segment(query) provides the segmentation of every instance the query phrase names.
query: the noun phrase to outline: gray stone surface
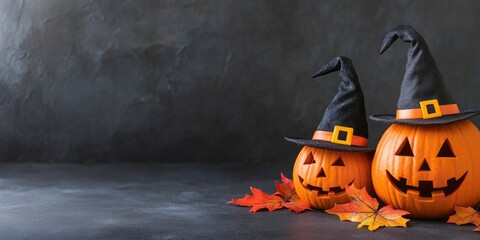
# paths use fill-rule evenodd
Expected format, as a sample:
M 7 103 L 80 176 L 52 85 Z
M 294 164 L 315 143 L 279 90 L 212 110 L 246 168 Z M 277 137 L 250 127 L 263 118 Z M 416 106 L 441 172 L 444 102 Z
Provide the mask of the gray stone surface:
M 283 135 L 310 137 L 339 84 L 338 77 L 334 74 L 315 80 L 309 78 L 318 68 L 336 55 L 345 55 L 352 58 L 364 90 L 368 114 L 394 112 L 406 60 L 406 45 L 397 43 L 382 58 L 377 55 L 384 34 L 399 24 L 411 24 L 425 37 L 451 91 L 461 108 L 479 107 L 480 69 L 479 38 L 480 2 L 473 0 L 456 1 L 440 0 L 404 1 L 355 0 L 343 1 L 210 0 L 196 1 L 189 0 L 167 1 L 141 0 L 1 0 L 0 6 L 0 161 L 5 162 L 208 162 L 292 162 L 299 148 L 284 141 Z M 387 125 L 370 122 L 371 146 L 375 145 Z
M 226 204 L 232 197 L 239 198 L 249 191 L 250 186 L 258 187 L 270 193 L 274 192 L 274 181 L 279 179 L 279 172 L 283 172 L 290 177 L 291 166 L 285 164 L 265 165 L 189 164 L 155 165 L 135 164 L 89 165 L 75 165 L 1 164 L 0 169 L 0 238 L 9 240 L 24 239 L 34 240 L 39 239 L 152 239 L 381 239 L 385 240 L 398 239 L 478 239 L 479 233 L 472 232 L 474 225 L 458 226 L 440 221 L 430 221 L 412 220 L 408 223 L 408 228 L 382 228 L 372 233 L 367 228 L 357 229 L 356 223 L 338 221 L 338 217 L 319 211 L 297 214 L 284 210 L 272 212 L 249 213 L 248 208 L 238 207 Z

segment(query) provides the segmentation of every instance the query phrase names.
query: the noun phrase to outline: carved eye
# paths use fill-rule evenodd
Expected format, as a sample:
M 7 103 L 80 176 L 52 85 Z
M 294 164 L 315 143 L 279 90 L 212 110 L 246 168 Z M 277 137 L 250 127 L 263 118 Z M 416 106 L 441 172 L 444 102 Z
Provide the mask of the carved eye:
M 456 156 L 453 152 L 451 148 L 451 146 L 450 142 L 446 139 L 439 151 L 437 155 L 437 157 L 456 157 Z
M 343 161 L 340 156 L 336 161 L 331 164 L 331 166 L 345 166 Z
M 304 163 L 305 164 L 311 164 L 316 163 L 314 158 L 312 154 L 313 153 L 309 153 L 309 154 L 306 159 Z
M 405 138 L 405 139 L 398 149 L 397 150 L 395 154 L 395 155 L 400 156 L 407 156 L 414 157 L 413 152 L 410 144 L 408 138 Z

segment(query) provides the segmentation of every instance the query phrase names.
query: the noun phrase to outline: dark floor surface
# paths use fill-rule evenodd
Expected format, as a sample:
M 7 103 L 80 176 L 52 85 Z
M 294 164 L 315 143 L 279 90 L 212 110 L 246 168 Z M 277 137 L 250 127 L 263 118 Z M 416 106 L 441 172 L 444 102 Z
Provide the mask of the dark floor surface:
M 198 164 L 166 165 L 136 165 L 132 164 L 118 165 L 69 165 L 4 164 L 0 166 L 0 239 L 214 239 L 413 239 L 480 239 L 480 233 L 473 232 L 474 225 L 457 226 L 439 221 L 410 220 L 407 228 L 382 228 L 372 233 L 365 227 L 357 230 L 357 223 L 339 221 L 337 216 L 318 211 L 297 214 L 284 210 L 272 212 L 249 213 L 247 208 L 225 204 L 233 197 L 241 197 L 248 192 L 250 186 L 261 188 L 268 192 L 274 192 L 274 181 L 278 179 L 281 170 L 291 177 L 290 165 L 260 165 L 254 166 L 232 165 L 202 165 Z

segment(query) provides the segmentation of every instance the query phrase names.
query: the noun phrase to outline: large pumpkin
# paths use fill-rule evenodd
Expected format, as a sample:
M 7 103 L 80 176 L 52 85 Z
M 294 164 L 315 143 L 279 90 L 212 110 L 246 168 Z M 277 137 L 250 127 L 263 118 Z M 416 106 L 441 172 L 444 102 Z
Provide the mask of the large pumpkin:
M 467 120 L 443 125 L 406 125 L 392 124 L 382 136 L 373 159 L 372 168 L 372 177 L 375 190 L 379 198 L 384 202 L 397 208 L 407 210 L 416 218 L 425 218 L 429 219 L 449 216 L 453 211 L 455 205 L 462 206 L 476 206 L 480 200 L 480 133 L 473 123 Z
M 358 188 L 366 187 L 369 192 L 373 194 L 373 189 L 370 175 L 372 154 L 365 152 L 344 152 L 304 146 L 298 155 L 294 166 L 293 175 L 293 179 L 296 191 L 300 198 L 308 203 L 313 207 L 319 209 L 328 209 L 333 207 L 335 203 L 345 203 L 351 201 L 344 191 L 347 184 L 353 184 Z

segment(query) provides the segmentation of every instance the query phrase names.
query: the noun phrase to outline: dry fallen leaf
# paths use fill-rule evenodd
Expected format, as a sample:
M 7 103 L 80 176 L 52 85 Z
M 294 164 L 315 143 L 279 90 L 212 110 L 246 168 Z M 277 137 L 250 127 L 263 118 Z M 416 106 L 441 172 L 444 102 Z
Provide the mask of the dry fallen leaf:
M 450 223 L 454 223 L 458 225 L 469 224 L 467 223 L 472 223 L 476 225 L 480 225 L 480 212 L 479 212 L 471 207 L 465 207 L 455 206 L 455 211 L 456 213 L 454 215 L 450 216 L 447 222 Z
M 285 203 L 282 205 L 291 211 L 298 213 L 302 212 L 306 210 L 311 210 L 311 209 L 308 203 L 300 199 L 297 194 L 295 190 L 293 181 L 284 176 L 282 172 L 281 174 L 281 178 L 283 183 L 276 183 L 276 187 L 277 191 L 275 194 L 280 196 L 284 199 Z
M 389 205 L 378 210 L 379 204 L 377 200 L 369 195 L 365 188 L 361 189 L 358 189 L 353 186 L 346 186 L 346 194 L 351 197 L 351 202 L 344 204 L 337 204 L 332 208 L 325 211 L 328 213 L 338 215 L 342 221 L 346 220 L 354 222 L 360 222 L 358 229 L 366 225 L 371 232 L 382 226 L 389 227 L 395 227 L 397 226 L 406 227 L 406 223 L 410 220 L 402 217 L 402 215 L 410 214 L 407 211 L 394 209 Z
M 276 183 L 276 187 L 277 191 L 275 194 L 280 196 L 285 199 L 289 199 L 293 197 L 292 196 L 296 195 L 296 193 L 293 181 L 284 176 L 282 172 L 281 175 L 281 177 L 282 183 Z
M 468 224 L 471 223 L 476 225 L 478 227 L 473 230 L 479 232 L 480 232 L 480 211 L 476 210 L 471 207 L 465 207 L 455 206 L 455 211 L 456 213 L 454 215 L 450 216 L 447 222 L 450 223 L 454 223 L 458 225 Z
M 237 199 L 233 199 L 227 203 L 232 203 L 237 204 L 241 206 L 251 206 L 250 212 L 256 212 L 261 209 L 267 209 L 271 212 L 275 210 L 283 207 L 284 200 L 280 197 L 276 195 L 271 195 L 267 194 L 261 190 L 251 187 L 251 191 L 253 195 L 245 194 L 244 198 Z
M 281 175 L 282 183 L 276 183 L 277 193 L 270 195 L 262 191 L 262 190 L 251 187 L 252 195 L 246 194 L 245 197 L 238 199 L 233 198 L 229 203 L 237 204 L 241 206 L 245 206 L 252 207 L 249 212 L 256 212 L 262 209 L 266 209 L 271 212 L 275 210 L 280 209 L 284 207 L 288 209 L 297 213 L 302 212 L 306 210 L 311 210 L 310 206 L 305 202 L 299 198 L 295 191 L 293 181 L 284 176 L 282 172 Z

